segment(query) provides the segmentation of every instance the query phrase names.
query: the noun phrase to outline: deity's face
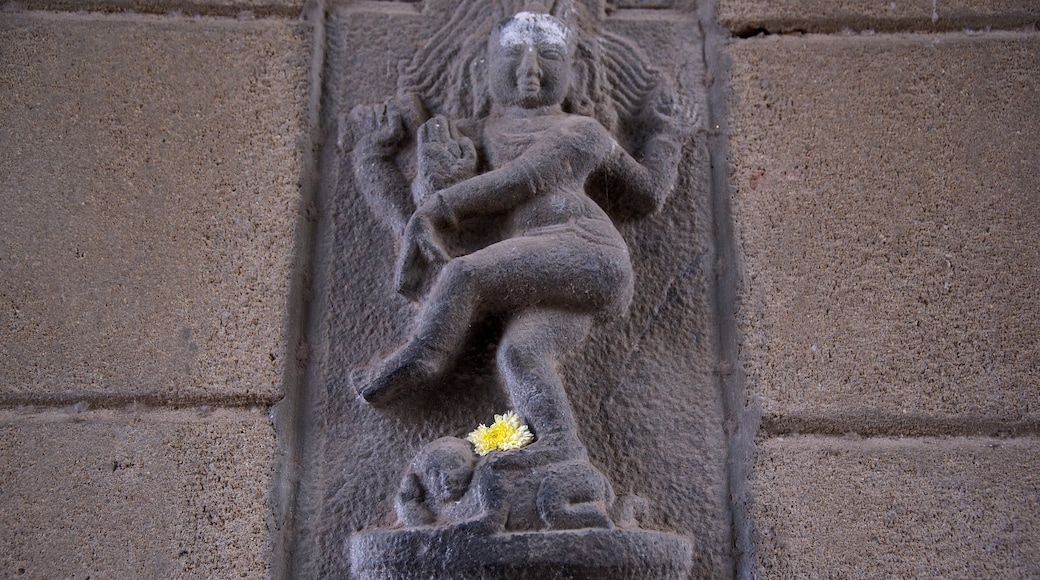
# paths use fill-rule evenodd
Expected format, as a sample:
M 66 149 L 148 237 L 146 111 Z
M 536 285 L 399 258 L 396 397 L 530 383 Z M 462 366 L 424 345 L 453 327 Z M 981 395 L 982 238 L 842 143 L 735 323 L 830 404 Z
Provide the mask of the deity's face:
M 495 30 L 490 40 L 489 49 L 490 89 L 494 100 L 501 104 L 531 109 L 559 104 L 564 100 L 570 87 L 571 63 L 571 52 L 570 31 L 558 20 L 550 15 L 521 12 Z

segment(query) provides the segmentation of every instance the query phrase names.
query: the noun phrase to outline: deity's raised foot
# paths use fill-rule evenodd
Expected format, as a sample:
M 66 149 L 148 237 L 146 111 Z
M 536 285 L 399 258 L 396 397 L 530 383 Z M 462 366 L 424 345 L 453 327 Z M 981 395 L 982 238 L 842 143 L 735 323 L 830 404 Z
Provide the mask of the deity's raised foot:
M 370 404 L 380 406 L 411 397 L 424 388 L 437 381 L 440 374 L 435 351 L 417 341 L 412 341 L 391 355 L 380 364 L 369 377 L 368 382 L 359 389 L 359 394 Z

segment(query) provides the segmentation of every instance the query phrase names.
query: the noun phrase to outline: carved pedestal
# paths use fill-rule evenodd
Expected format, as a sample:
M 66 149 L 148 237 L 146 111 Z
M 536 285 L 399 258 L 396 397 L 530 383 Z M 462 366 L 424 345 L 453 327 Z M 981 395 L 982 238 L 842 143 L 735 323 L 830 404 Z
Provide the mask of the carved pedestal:
M 356 578 L 368 580 L 387 580 L 405 578 L 496 579 L 510 580 L 531 579 L 673 579 L 686 578 L 691 565 L 691 546 L 685 538 L 665 533 L 639 530 L 599 529 L 535 532 L 509 532 L 489 535 L 458 530 L 431 528 L 424 529 L 385 530 L 362 533 L 353 537 L 350 545 L 352 570 Z
M 689 540 L 672 534 L 638 529 L 638 521 L 648 508 L 645 500 L 634 495 L 615 496 L 609 482 L 584 456 L 584 449 L 568 449 L 570 457 L 562 457 L 559 449 L 532 448 L 489 454 L 471 468 L 472 453 L 462 440 L 446 437 L 431 443 L 420 452 L 405 475 L 397 501 L 398 518 L 409 528 L 362 532 L 351 537 L 349 548 L 353 577 L 361 579 L 438 578 L 465 579 L 572 578 L 607 579 L 686 578 L 693 560 Z

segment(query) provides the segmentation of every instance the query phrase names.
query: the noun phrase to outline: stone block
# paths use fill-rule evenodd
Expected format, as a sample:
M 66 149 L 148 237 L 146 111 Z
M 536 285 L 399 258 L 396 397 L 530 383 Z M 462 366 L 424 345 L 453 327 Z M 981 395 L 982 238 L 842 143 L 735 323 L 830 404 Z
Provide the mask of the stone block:
M 760 33 L 867 31 L 885 32 L 919 30 L 926 31 L 950 31 L 966 29 L 1015 29 L 1035 27 L 1040 18 L 1040 5 L 1031 0 L 957 0 L 938 2 L 931 0 L 906 0 L 890 1 L 864 0 L 721 0 L 718 9 L 718 17 L 723 26 L 735 34 L 745 36 Z
M 804 431 L 987 433 L 1036 426 L 1040 412 L 1040 237 L 1035 222 L 1040 213 L 1040 135 L 1035 130 L 1040 114 L 1040 35 L 994 33 L 981 36 L 777 37 L 731 42 L 732 88 L 729 113 L 734 215 L 746 268 L 738 318 L 743 336 L 742 355 L 750 392 L 763 404 L 767 426 Z
M 612 6 L 609 2 L 608 6 L 624 9 L 670 9 L 681 3 L 676 0 L 617 0 L 616 5 Z
M 128 410 L 75 412 L 69 411 L 0 411 L 0 443 L 5 458 L 0 463 L 0 518 L 5 532 L 0 539 L 0 576 L 14 578 L 263 578 L 271 560 L 270 510 L 268 502 L 276 440 L 266 413 L 261 411 L 193 410 L 163 411 Z
M 280 396 L 279 381 L 287 361 L 286 322 L 304 159 L 310 148 L 306 126 L 310 34 L 305 24 L 273 20 L 244 21 L 133 16 L 86 16 L 39 13 L 0 14 L 0 91 L 4 103 L 0 115 L 0 277 L 0 399 L 16 402 L 100 398 L 156 400 L 271 400 Z
M 300 14 L 303 8 L 304 0 L 14 0 L 7 3 L 10 9 L 20 9 L 60 11 L 84 11 L 109 13 L 126 12 L 149 14 L 176 14 L 218 16 L 233 16 L 245 19 L 256 17 L 294 17 Z
M 1036 438 L 1009 439 L 963 438 L 941 439 L 861 439 L 817 437 L 777 437 L 761 443 L 757 456 L 752 513 L 757 530 L 757 560 L 763 577 L 770 578 L 1034 578 L 1040 575 L 1040 443 Z

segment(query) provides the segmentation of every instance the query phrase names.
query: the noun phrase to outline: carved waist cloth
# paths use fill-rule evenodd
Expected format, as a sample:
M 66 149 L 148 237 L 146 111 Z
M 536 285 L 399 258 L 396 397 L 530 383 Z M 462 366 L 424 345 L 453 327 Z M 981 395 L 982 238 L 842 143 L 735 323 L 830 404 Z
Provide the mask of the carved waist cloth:
M 627 244 L 611 222 L 592 218 L 583 217 L 573 219 L 567 222 L 522 229 L 519 235 L 526 237 L 554 236 L 570 234 L 575 235 L 585 241 L 595 244 L 621 250 L 628 254 Z
M 582 290 L 582 306 L 591 308 L 590 312 L 600 321 L 610 320 L 622 315 L 627 311 L 634 293 L 633 274 L 628 247 L 621 235 L 609 220 L 586 217 L 578 217 L 561 223 L 522 229 L 517 237 L 534 238 L 549 238 L 555 244 L 562 247 L 571 246 L 581 252 L 588 252 L 585 256 L 586 262 L 580 266 L 572 264 L 576 269 L 571 275 L 594 270 L 594 279 L 579 276 L 570 280 L 568 284 L 578 283 Z

